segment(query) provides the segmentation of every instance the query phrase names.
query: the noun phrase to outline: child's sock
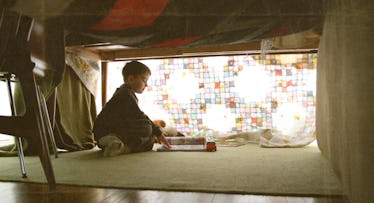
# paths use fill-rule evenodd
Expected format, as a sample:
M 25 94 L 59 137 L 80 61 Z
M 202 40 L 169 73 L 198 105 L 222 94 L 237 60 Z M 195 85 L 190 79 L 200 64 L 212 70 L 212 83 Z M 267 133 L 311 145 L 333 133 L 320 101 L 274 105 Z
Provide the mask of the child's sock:
M 111 143 L 110 144 L 110 145 L 106 147 L 105 147 L 104 151 L 104 155 L 105 157 L 109 157 L 116 156 L 121 154 L 128 153 L 130 152 L 128 146 L 123 143 L 120 141 L 115 141 Z
M 126 153 L 130 153 L 130 151 L 129 147 L 125 144 L 116 136 L 110 135 L 106 135 L 108 136 L 105 136 L 99 140 L 99 145 L 102 146 L 102 147 L 104 151 L 103 155 L 106 157 L 116 156 L 122 154 Z

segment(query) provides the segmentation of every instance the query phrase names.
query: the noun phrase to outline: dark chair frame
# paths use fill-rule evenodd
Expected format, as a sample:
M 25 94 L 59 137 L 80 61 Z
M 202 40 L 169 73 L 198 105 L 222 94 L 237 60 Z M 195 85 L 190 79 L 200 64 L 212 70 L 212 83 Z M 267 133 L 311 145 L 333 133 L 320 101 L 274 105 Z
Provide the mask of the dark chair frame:
M 20 82 L 21 88 L 23 94 L 26 111 L 24 115 L 0 116 L 0 133 L 2 133 L 18 137 L 27 138 L 36 150 L 42 164 L 42 166 L 50 188 L 55 188 L 56 183 L 49 150 L 47 135 L 48 130 L 43 115 L 43 107 L 39 91 L 33 71 L 35 65 L 31 60 L 31 55 L 28 41 L 33 23 L 33 19 L 17 13 L 3 9 L 0 21 L 0 72 L 11 74 L 14 74 Z

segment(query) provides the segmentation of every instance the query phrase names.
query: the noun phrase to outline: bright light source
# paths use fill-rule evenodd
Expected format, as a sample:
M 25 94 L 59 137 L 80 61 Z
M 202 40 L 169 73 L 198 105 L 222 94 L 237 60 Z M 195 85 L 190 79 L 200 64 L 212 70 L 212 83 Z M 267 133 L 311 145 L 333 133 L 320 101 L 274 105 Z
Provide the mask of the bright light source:
M 194 76 L 194 75 L 186 70 L 179 70 L 170 75 L 170 79 L 167 82 L 168 92 L 170 96 L 178 102 L 181 103 L 190 103 L 191 98 L 192 99 L 196 97 L 194 96 L 199 92 L 198 85 L 198 81 Z
M 157 105 L 154 104 L 154 101 L 157 96 L 155 91 L 145 91 L 141 94 L 136 94 L 136 95 L 138 98 L 138 104 L 141 108 L 142 111 L 149 116 L 152 120 L 159 119 L 163 120 L 167 122 L 170 118 L 170 117 L 161 106 Z
M 244 97 L 245 101 L 248 102 L 256 102 L 265 101 L 266 95 L 269 90 L 270 86 L 270 78 L 266 73 L 266 72 L 262 70 L 261 66 L 254 66 L 248 67 L 248 66 L 243 68 L 243 69 L 238 75 L 235 79 L 235 88 L 239 94 L 240 96 Z
M 231 113 L 229 109 L 225 108 L 225 106 L 223 105 L 217 105 L 213 104 L 211 105 L 207 105 L 206 114 L 203 115 L 203 119 L 204 125 L 205 125 L 209 128 L 223 133 L 231 131 L 233 126 L 235 126 L 235 115 Z
M 301 134 L 304 130 L 306 116 L 305 113 L 306 110 L 299 104 L 293 103 L 285 103 L 278 107 L 277 112 L 273 114 L 273 118 L 274 130 L 275 130 L 281 134 L 284 138 L 292 138 L 296 137 Z

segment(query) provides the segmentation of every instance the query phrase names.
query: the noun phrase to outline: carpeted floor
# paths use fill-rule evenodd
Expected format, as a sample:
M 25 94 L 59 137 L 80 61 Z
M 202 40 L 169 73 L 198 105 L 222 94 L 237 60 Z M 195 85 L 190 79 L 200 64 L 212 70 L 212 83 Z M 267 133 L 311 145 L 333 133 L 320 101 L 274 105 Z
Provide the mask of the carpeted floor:
M 281 195 L 338 195 L 342 194 L 341 186 L 338 180 L 327 161 L 320 153 L 317 146 L 309 146 L 302 148 L 261 148 L 253 143 L 237 147 L 219 147 L 216 152 L 149 152 L 125 155 L 109 158 L 102 157 L 102 152 L 97 149 L 86 151 L 60 154 L 58 159 L 51 156 L 56 178 L 58 184 L 98 186 L 120 188 L 170 190 L 254 194 Z M 1 161 L 0 170 L 0 181 L 11 181 L 46 182 L 38 157 L 26 157 L 26 168 L 28 175 L 27 179 L 21 178 L 18 157 L 0 157 Z

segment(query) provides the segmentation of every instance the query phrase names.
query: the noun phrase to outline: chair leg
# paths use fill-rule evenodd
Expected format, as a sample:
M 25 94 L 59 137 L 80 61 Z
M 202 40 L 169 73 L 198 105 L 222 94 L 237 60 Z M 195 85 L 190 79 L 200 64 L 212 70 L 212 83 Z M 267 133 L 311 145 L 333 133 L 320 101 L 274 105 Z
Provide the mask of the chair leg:
M 49 140 L 50 141 L 52 146 L 51 146 L 55 156 L 55 158 L 58 158 L 57 146 L 55 140 L 52 128 L 51 123 L 49 116 L 45 98 L 44 97 L 39 87 L 37 85 L 37 88 L 38 96 L 41 107 L 43 121 L 47 130 L 47 132 Z
M 27 177 L 26 172 L 24 160 L 24 156 L 22 143 L 22 139 L 19 137 L 17 137 L 16 140 L 16 144 L 18 152 L 18 156 L 19 158 L 22 177 L 25 178 Z M 12 75 L 8 74 L 6 76 L 6 81 L 8 89 L 8 98 L 9 96 L 11 110 L 12 116 L 16 116 L 17 113 L 16 112 L 15 105 L 12 93 L 11 84 L 11 76 Z
M 21 170 L 22 176 L 23 178 L 27 178 L 26 169 L 25 170 L 24 156 L 22 142 L 22 138 L 18 137 L 16 139 L 17 151 L 18 149 L 18 155 L 20 163 Z
M 34 77 L 31 73 L 26 73 L 20 76 L 20 81 L 23 81 L 23 86 L 21 83 L 24 99 L 25 97 L 26 112 L 24 116 L 0 116 L 0 132 L 3 133 L 16 136 L 21 136 L 33 140 L 34 147 L 37 149 L 37 153 L 40 159 L 47 181 L 49 185 L 49 188 L 54 189 L 56 185 L 54 173 L 50 157 L 50 154 L 48 145 L 46 129 L 43 122 L 43 117 L 40 102 L 37 93 L 36 85 Z
M 43 121 L 43 117 L 41 104 L 40 100 L 38 96 L 38 88 L 34 80 L 33 87 L 34 85 L 33 89 L 34 90 L 29 92 L 30 96 L 32 96 L 28 98 L 31 99 L 32 98 L 34 103 L 37 108 L 34 110 L 37 126 L 37 134 L 40 136 L 35 136 L 39 138 L 39 142 L 38 152 L 40 160 L 50 188 L 54 189 L 56 186 L 55 178 L 53 169 L 50 157 L 50 154 L 48 144 L 46 127 Z
M 33 72 L 29 71 L 18 75 L 20 81 L 26 109 L 26 112 L 24 116 L 20 118 L 24 125 L 24 130 L 17 132 L 17 129 L 12 129 L 17 133 L 30 133 L 25 137 L 32 139 L 35 146 L 43 168 L 48 183 L 50 188 L 55 188 L 56 186 L 55 178 L 51 160 L 50 155 L 48 144 L 46 127 L 43 121 L 42 109 L 40 100 L 38 96 L 38 91 Z M 26 64 L 33 67 L 35 64 Z M 32 70 L 32 67 L 26 67 L 27 69 Z M 0 120 L 1 122 L 1 115 Z

